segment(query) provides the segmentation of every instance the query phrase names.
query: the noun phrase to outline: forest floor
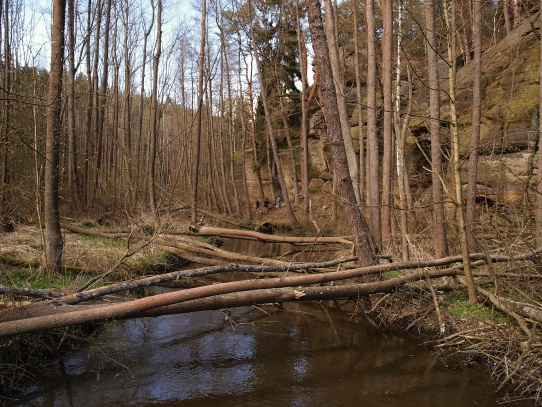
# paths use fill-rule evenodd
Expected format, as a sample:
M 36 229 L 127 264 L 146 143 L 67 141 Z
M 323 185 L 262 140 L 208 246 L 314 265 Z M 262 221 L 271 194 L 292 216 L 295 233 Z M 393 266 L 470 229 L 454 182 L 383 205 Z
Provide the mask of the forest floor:
M 501 388 L 510 390 L 509 398 L 531 398 L 538 403 L 542 401 L 542 335 L 540 321 L 511 312 L 504 312 L 484 295 L 480 295 L 480 305 L 473 307 L 469 304 L 466 288 L 450 277 L 407 285 L 392 293 L 368 295 L 358 302 L 368 318 L 382 329 L 397 329 L 427 337 L 437 349 L 445 349 L 464 354 L 466 363 L 484 363 Z M 63 276 L 49 276 L 39 268 L 42 245 L 41 231 L 33 225 L 18 225 L 13 233 L 0 233 L 0 285 L 5 286 L 75 292 L 97 275 L 105 275 L 97 284 L 104 285 L 138 276 L 161 273 L 178 268 L 182 262 L 168 250 L 152 241 L 151 237 L 146 241 L 115 240 L 65 231 L 64 263 L 70 265 Z M 540 263 L 535 259 L 523 261 L 499 263 L 490 266 L 485 265 L 475 269 L 477 284 L 482 288 L 505 298 L 538 307 L 542 304 L 542 279 Z M 59 342 L 67 342 L 81 336 L 76 329 L 68 335 L 64 330 L 49 334 L 26 335 L 21 338 L 0 341 L 0 363 L 6 363 L 6 354 L 11 352 L 22 363 L 21 355 L 33 356 L 32 363 L 42 359 L 43 353 L 55 354 Z M 288 229 L 293 227 L 284 208 L 259 212 L 250 227 L 256 228 L 266 222 Z M 25 367 L 16 374 L 10 373 L 0 374 L 0 393 L 6 394 L 8 388 L 16 389 L 28 384 L 34 374 Z M 79 224 L 93 230 L 113 231 L 121 229 L 130 233 L 148 233 L 151 226 L 143 219 L 136 224 L 106 228 L 90 221 L 80 221 Z M 187 217 L 185 213 L 165 222 L 154 233 L 183 233 L 187 228 Z M 4 306 L 13 301 L 23 304 L 29 300 L 4 295 L 0 299 Z M 397 277 L 402 271 L 382 273 L 381 280 Z M 210 213 L 203 222 L 213 222 L 217 219 Z M 320 225 L 333 221 L 319 216 Z M 230 219 L 229 223 L 237 223 L 239 219 Z M 20 351 L 12 352 L 15 345 Z

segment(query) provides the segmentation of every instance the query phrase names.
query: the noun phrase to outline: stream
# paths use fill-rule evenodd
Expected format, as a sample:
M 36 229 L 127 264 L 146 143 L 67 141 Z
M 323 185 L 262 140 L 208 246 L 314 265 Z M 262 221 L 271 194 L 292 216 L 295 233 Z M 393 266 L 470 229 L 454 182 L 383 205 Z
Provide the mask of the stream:
M 497 385 L 489 380 L 487 370 L 478 366 L 464 366 L 457 357 L 439 355 L 419 338 L 402 333 L 382 332 L 369 323 L 351 302 L 335 301 L 323 303 L 289 303 L 282 306 L 243 307 L 224 311 L 208 311 L 115 322 L 106 325 L 97 336 L 90 348 L 79 351 L 51 363 L 51 367 L 28 388 L 22 398 L 11 406 L 41 406 L 45 407 L 84 406 L 280 406 L 300 407 L 309 406 L 333 406 L 398 407 L 471 406 L 494 407 L 504 396 L 496 393 Z M 289 251 L 276 245 L 259 243 L 261 251 L 252 254 L 261 255 L 267 250 L 271 256 Z M 533 406 L 533 402 L 517 401 L 505 405 L 517 407 Z M 304 253 L 298 261 L 320 260 Z

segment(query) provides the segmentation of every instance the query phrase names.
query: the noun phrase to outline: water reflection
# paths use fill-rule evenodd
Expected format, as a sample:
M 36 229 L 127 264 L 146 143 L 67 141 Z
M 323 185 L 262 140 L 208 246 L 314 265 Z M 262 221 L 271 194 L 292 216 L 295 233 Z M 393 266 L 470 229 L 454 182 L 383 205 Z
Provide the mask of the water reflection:
M 280 258 L 298 262 L 312 262 L 328 260 L 336 254 L 336 250 L 341 247 L 338 245 L 296 245 L 283 243 L 255 241 L 235 239 L 227 239 L 222 248 L 231 252 L 247 254 L 264 258 Z
M 361 318 L 339 308 L 335 302 L 330 308 L 315 304 L 292 304 L 285 307 L 244 308 L 231 311 L 232 322 L 225 319 L 219 312 L 205 312 L 112 324 L 98 337 L 98 344 L 88 351 L 74 354 L 64 359 L 64 376 L 55 365 L 42 381 L 17 406 L 230 406 L 369 406 L 495 406 L 497 398 L 484 370 L 456 366 L 452 360 L 443 361 L 418 341 L 410 337 L 378 332 Z M 532 405 L 528 403 L 508 404 L 516 407 Z

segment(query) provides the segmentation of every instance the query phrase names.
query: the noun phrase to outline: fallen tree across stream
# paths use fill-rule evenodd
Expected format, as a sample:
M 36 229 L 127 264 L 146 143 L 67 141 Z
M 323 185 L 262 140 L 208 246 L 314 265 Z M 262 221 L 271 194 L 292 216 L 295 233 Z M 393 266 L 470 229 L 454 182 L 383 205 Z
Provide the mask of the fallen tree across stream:
M 4 337 L 113 319 L 123 319 L 193 311 L 289 301 L 356 298 L 369 294 L 392 292 L 405 284 L 430 278 L 462 275 L 461 256 L 453 256 L 440 259 L 392 263 L 321 273 L 290 275 L 291 271 L 304 270 L 310 272 L 338 265 L 352 259 L 344 258 L 322 263 L 291 263 L 287 265 L 269 265 L 265 266 L 233 264 L 180 271 L 124 282 L 89 290 L 6 310 L 0 317 L 0 337 Z M 177 279 L 188 279 L 224 272 L 252 273 L 247 280 L 227 282 L 159 294 L 131 300 L 127 298 L 106 304 L 76 305 L 83 302 L 93 301 L 119 292 L 146 287 Z M 472 267 L 479 267 L 489 261 L 494 263 L 526 260 L 540 255 L 540 250 L 519 256 L 489 256 L 483 253 L 471 254 Z M 403 271 L 404 275 L 380 281 L 361 282 L 357 279 L 389 271 Z M 281 277 L 269 277 L 269 273 L 284 273 Z M 525 318 L 532 318 L 532 314 L 527 314 Z M 339 284 L 322 286 L 326 283 Z
M 139 233 L 129 232 L 107 232 L 87 229 L 63 223 L 61 227 L 74 233 L 90 235 L 114 240 L 123 239 L 145 241 L 152 240 L 154 245 L 162 246 L 177 256 L 193 263 L 208 265 L 215 265 L 226 264 L 232 261 L 251 264 L 260 264 L 280 266 L 287 266 L 290 262 L 269 258 L 265 258 L 227 251 L 213 245 L 195 239 L 189 236 L 175 235 L 165 233 L 155 234 L 151 236 Z M 272 235 L 251 231 L 222 228 L 200 227 L 193 230 L 189 235 L 229 237 L 258 240 L 264 242 L 287 243 L 301 245 L 341 244 L 352 248 L 352 242 L 344 237 L 300 237 Z

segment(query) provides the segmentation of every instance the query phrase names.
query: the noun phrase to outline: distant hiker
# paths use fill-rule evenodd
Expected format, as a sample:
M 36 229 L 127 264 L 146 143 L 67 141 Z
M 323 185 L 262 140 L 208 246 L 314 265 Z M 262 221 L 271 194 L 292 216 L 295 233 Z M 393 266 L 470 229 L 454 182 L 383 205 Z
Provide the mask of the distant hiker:
M 280 203 L 281 199 L 278 195 L 275 199 L 275 209 L 280 209 Z
M 264 206 L 264 211 L 267 211 L 269 208 L 270 202 L 268 198 L 265 198 L 263 206 Z
M 257 210 L 260 208 L 260 204 L 259 199 L 256 199 L 256 203 L 255 206 Z

